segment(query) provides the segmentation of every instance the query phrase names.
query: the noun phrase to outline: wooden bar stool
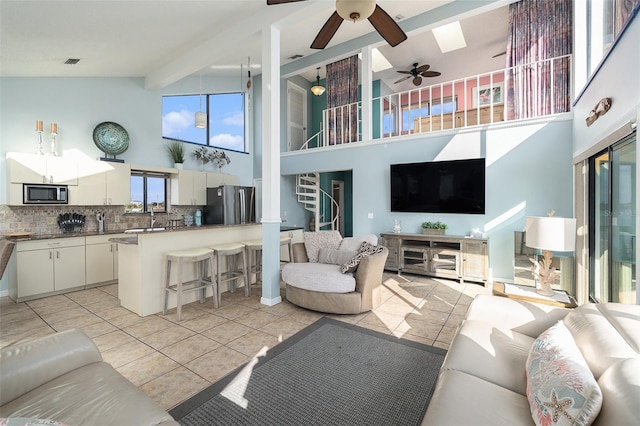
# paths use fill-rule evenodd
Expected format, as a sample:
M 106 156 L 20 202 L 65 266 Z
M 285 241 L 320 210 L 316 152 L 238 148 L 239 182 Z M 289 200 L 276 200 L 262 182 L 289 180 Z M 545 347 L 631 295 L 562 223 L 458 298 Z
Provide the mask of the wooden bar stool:
M 200 302 L 204 303 L 206 296 L 206 288 L 211 286 L 213 293 L 213 300 L 215 309 L 219 306 L 219 288 L 216 282 L 212 279 L 208 280 L 206 279 L 209 267 L 213 268 L 214 264 L 213 250 L 207 248 L 193 248 L 195 249 L 178 250 L 165 253 L 166 259 L 166 268 L 165 291 L 164 307 L 163 314 L 167 314 L 169 292 L 176 293 L 177 308 L 177 320 L 181 322 L 182 297 L 184 292 L 191 291 L 200 290 Z M 186 264 L 195 264 L 196 270 L 196 279 L 188 281 L 183 281 L 183 266 Z M 172 262 L 177 262 L 177 283 L 173 285 L 170 284 Z
M 256 286 L 262 283 L 262 253 L 263 243 L 262 239 L 256 239 L 254 240 L 242 241 L 245 246 L 248 268 L 248 278 L 250 283 L 251 274 L 256 273 Z M 291 262 L 293 258 L 292 247 L 292 241 L 291 237 L 285 236 L 280 236 L 280 246 L 287 245 L 288 247 L 289 258 Z M 251 295 L 251 284 L 245 287 L 245 294 L 248 298 Z M 253 258 L 256 262 L 251 262 Z
M 233 243 L 224 243 L 207 246 L 207 248 L 213 251 L 213 256 L 215 260 L 215 280 L 219 290 L 218 295 L 218 302 L 221 303 L 220 290 L 223 282 L 230 282 L 229 291 L 234 293 L 237 287 L 237 282 L 240 278 L 244 281 L 245 289 L 249 286 L 247 262 L 245 254 L 245 245 L 242 243 L 235 242 Z M 226 265 L 226 272 L 222 273 L 222 262 L 224 258 Z M 240 256 L 241 260 L 242 270 L 237 261 Z
M 247 285 L 245 285 L 245 296 L 248 297 L 251 295 L 251 274 L 255 273 L 256 277 L 256 285 L 261 282 L 262 278 L 261 276 L 262 270 L 261 264 L 262 258 L 262 239 L 256 239 L 252 240 L 244 241 L 242 243 L 245 247 L 245 254 L 247 261 Z

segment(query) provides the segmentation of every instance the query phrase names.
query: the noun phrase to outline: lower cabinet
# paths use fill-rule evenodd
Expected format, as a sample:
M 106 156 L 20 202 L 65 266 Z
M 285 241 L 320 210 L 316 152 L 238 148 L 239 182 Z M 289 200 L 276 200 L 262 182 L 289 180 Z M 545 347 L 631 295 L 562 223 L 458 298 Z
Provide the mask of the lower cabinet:
M 67 238 L 18 242 L 16 249 L 16 280 L 10 291 L 10 295 L 18 301 L 65 290 L 85 287 L 85 237 L 71 237 Z
M 488 240 L 458 236 L 384 233 L 381 236 L 380 244 L 388 248 L 389 254 L 384 269 L 395 271 L 453 279 L 483 282 L 488 281 Z
M 127 234 L 113 234 L 109 235 L 86 236 L 86 285 L 89 286 L 117 280 L 118 276 L 118 244 L 108 241 L 112 238 L 118 238 L 123 237 Z

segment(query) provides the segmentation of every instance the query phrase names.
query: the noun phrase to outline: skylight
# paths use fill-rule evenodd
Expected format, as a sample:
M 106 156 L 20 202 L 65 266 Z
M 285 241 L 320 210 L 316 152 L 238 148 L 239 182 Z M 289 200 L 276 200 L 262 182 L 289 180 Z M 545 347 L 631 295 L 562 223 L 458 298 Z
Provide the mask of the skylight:
M 432 30 L 438 44 L 442 53 L 453 51 L 467 46 L 459 21 L 456 21 L 449 24 L 436 28 Z
M 372 72 L 379 72 L 393 67 L 389 61 L 386 58 L 377 48 L 372 48 Z M 362 59 L 362 55 L 360 52 L 358 55 L 360 59 Z

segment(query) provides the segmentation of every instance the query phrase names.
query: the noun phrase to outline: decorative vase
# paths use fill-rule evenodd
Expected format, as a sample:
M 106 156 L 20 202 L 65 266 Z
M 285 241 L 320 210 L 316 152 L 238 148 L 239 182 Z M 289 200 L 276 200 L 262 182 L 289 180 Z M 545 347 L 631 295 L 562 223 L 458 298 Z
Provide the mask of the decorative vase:
M 426 228 L 422 228 L 422 233 L 426 235 L 444 235 L 445 233 L 445 229 L 438 229 Z
M 174 163 L 174 167 L 179 170 L 182 170 L 183 168 L 183 163 Z

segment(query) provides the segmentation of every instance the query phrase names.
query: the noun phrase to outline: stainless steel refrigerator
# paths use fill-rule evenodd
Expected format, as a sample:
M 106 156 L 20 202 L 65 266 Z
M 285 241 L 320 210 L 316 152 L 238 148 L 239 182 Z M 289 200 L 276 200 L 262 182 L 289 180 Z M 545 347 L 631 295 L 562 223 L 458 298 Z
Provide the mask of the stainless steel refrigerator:
M 255 188 L 242 186 L 223 185 L 216 188 L 207 188 L 207 193 L 206 197 L 207 203 L 203 210 L 203 220 L 204 224 L 222 224 L 229 225 L 236 224 L 255 223 Z

